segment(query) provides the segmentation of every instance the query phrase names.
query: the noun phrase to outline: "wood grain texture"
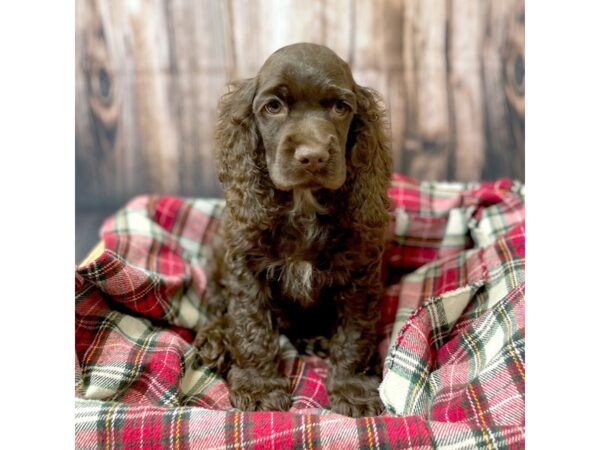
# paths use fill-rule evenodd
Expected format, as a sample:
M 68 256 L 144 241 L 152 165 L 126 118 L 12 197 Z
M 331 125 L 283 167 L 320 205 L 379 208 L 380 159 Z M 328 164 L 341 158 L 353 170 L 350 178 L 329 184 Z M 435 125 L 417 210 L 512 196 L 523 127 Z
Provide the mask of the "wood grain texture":
M 351 65 L 358 83 L 380 90 L 386 103 L 391 124 L 394 169 L 417 178 L 475 180 L 507 176 L 524 179 L 524 0 L 319 0 L 303 2 L 292 0 L 76 0 L 76 199 L 78 208 L 116 208 L 137 194 L 153 192 L 187 196 L 213 196 L 221 194 L 212 164 L 213 134 L 218 100 L 230 80 L 252 76 L 275 49 L 294 42 L 305 41 L 327 44 Z
M 412 15 L 407 18 L 412 22 L 411 51 L 412 81 L 415 94 L 415 105 L 412 109 L 416 117 L 411 132 L 412 137 L 413 155 L 407 166 L 408 171 L 423 179 L 445 179 L 449 177 L 448 170 L 450 130 L 448 104 L 448 92 L 447 69 L 445 49 L 445 37 L 447 33 L 447 24 L 446 3 L 435 0 L 410 0 Z
M 483 70 L 482 77 L 485 110 L 484 117 L 486 125 L 486 163 L 483 173 L 483 177 L 490 178 L 496 176 L 511 176 L 524 179 L 524 102 L 522 109 L 515 108 L 521 101 L 510 100 L 507 92 L 515 93 L 520 98 L 524 98 L 524 50 L 522 45 L 515 43 L 524 28 L 523 0 L 508 0 L 500 2 L 485 0 L 483 4 L 483 19 L 484 27 L 482 63 Z M 515 76 L 506 76 L 511 73 Z
M 450 115 L 453 121 L 452 132 L 453 154 L 450 169 L 456 179 L 467 181 L 480 178 L 485 161 L 485 134 L 483 120 L 483 109 L 484 103 L 481 78 L 481 48 L 483 32 L 483 25 L 480 19 L 481 2 L 476 0 L 449 1 L 449 48 L 448 52 L 449 70 Z

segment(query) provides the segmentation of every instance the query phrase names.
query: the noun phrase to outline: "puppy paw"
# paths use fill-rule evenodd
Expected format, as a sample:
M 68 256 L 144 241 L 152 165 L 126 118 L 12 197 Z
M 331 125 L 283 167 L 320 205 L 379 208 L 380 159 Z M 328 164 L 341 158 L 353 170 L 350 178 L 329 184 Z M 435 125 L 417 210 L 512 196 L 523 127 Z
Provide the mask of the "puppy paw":
M 356 418 L 358 417 L 375 416 L 381 414 L 384 410 L 384 406 L 380 399 L 378 389 L 380 380 L 376 377 L 358 376 L 355 376 L 341 380 L 337 380 L 332 383 L 328 383 L 328 389 L 330 408 L 336 413 Z
M 228 348 L 228 343 L 226 331 L 226 323 L 224 318 L 219 318 L 197 333 L 194 343 L 198 350 L 198 363 L 222 375 L 226 374 L 229 369 L 231 363 Z
M 288 411 L 292 403 L 288 380 L 284 377 L 266 378 L 262 377 L 253 371 L 246 371 L 233 367 L 228 376 L 228 382 L 230 393 L 230 400 L 233 406 L 244 411 Z

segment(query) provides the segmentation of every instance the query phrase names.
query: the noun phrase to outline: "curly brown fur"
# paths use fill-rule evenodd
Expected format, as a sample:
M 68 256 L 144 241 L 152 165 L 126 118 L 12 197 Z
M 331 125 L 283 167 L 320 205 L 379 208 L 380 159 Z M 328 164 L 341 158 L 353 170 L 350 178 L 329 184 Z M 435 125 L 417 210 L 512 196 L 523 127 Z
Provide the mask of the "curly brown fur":
M 229 383 L 231 403 L 242 410 L 289 409 L 291 402 L 288 381 L 278 370 L 280 357 L 278 338 L 281 332 L 297 343 L 327 338 L 330 364 L 326 385 L 332 410 L 355 417 L 378 414 L 383 408 L 377 392 L 379 380 L 376 350 L 381 288 L 381 262 L 388 219 L 387 189 L 391 167 L 384 114 L 378 94 L 355 83 L 348 65 L 328 48 L 312 44 L 297 44 L 279 49 L 268 59 L 255 78 L 235 83 L 221 101 L 217 131 L 216 163 L 226 198 L 226 207 L 208 276 L 213 280 L 208 290 L 209 310 L 216 319 L 198 334 L 201 361 L 223 374 Z

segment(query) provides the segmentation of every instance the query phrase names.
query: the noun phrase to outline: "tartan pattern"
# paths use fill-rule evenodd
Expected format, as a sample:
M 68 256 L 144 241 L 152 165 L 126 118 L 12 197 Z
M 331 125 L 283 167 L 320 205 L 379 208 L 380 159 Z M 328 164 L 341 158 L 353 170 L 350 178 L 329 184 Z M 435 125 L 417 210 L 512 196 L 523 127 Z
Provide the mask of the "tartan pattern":
M 394 280 L 383 296 L 380 352 L 385 359 L 384 378 L 379 391 L 388 411 L 380 417 L 352 419 L 329 412 L 325 380 L 328 362 L 318 357 L 299 355 L 284 335 L 280 339 L 283 356 L 280 368 L 290 380 L 293 404 L 289 412 L 238 412 L 231 406 L 225 381 L 197 364 L 193 330 L 207 320 L 201 298 L 206 285 L 204 249 L 217 227 L 223 207 L 223 200 L 188 199 L 166 196 L 139 196 L 106 221 L 99 232 L 106 248 L 98 258 L 76 269 L 75 447 L 81 448 L 521 448 L 524 443 L 524 186 L 512 180 L 478 183 L 421 183 L 395 174 L 389 192 L 394 204 L 389 247 L 384 258 L 387 280 Z

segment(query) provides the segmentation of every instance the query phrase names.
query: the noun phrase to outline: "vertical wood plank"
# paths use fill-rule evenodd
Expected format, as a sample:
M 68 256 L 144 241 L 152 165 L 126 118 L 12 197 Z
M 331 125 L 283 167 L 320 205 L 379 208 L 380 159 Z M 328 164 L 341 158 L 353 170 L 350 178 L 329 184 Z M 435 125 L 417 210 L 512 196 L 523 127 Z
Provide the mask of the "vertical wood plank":
M 233 41 L 231 37 L 231 13 L 227 2 L 208 0 L 193 2 L 177 0 L 167 4 L 170 9 L 168 25 L 171 49 L 175 63 L 175 75 L 171 80 L 170 94 L 173 99 L 176 128 L 179 139 L 178 156 L 179 195 L 198 196 L 197 192 L 204 192 L 208 195 L 218 195 L 219 189 L 214 170 L 212 154 L 214 145 L 213 132 L 216 120 L 216 108 L 228 75 L 233 74 L 234 62 Z
M 450 84 L 451 114 L 453 118 L 453 143 L 452 178 L 463 181 L 477 180 L 481 178 L 485 155 L 485 141 L 483 121 L 483 109 L 482 86 L 480 75 L 481 71 L 481 41 L 483 34 L 483 25 L 481 21 L 480 0 L 454 0 L 449 3 L 449 21 L 450 35 L 449 56 L 450 65 L 449 78 Z
M 257 30 L 260 30 L 261 0 L 253 2 L 248 2 L 244 0 L 230 0 L 230 8 L 232 12 L 232 16 L 230 32 L 232 35 L 234 54 L 234 72 L 231 78 L 246 78 L 253 77 L 263 61 L 261 61 L 261 48 L 258 36 Z
M 119 73 L 119 68 L 115 63 L 116 48 L 111 44 L 112 38 L 110 22 L 106 20 L 102 2 L 89 0 L 78 4 L 77 15 L 80 26 L 77 31 L 77 46 L 76 121 L 77 138 L 76 143 L 76 157 L 77 203 L 103 205 L 116 201 L 122 201 L 130 190 L 126 172 L 130 168 L 127 164 L 126 157 L 131 154 L 129 146 L 131 133 L 126 118 L 123 114 L 123 108 L 127 101 L 128 92 Z
M 168 39 L 171 43 L 172 58 L 178 73 L 189 73 L 193 71 L 204 70 L 210 71 L 227 69 L 231 71 L 235 63 L 231 24 L 231 10 L 227 1 L 215 0 L 171 0 L 166 2 L 165 7 L 169 14 L 168 22 L 169 34 Z
M 524 181 L 525 177 L 525 62 L 525 9 L 524 0 L 516 0 L 512 6 L 509 18 L 509 25 L 508 46 L 505 59 L 503 63 L 505 75 L 505 90 L 510 112 L 510 127 L 514 141 L 514 148 L 507 150 L 512 154 L 510 168 L 506 176 L 511 176 Z
M 385 0 L 356 0 L 356 5 L 354 39 L 354 53 L 352 57 L 352 67 L 356 70 L 376 70 L 381 71 L 385 65 L 386 51 L 385 53 L 384 24 Z
M 322 42 L 324 34 L 323 26 L 324 18 L 322 2 L 299 2 L 295 0 L 263 0 L 260 2 L 262 14 L 261 26 L 264 31 L 261 35 L 261 63 L 276 50 L 287 45 L 298 42 Z
M 385 0 L 382 11 L 383 17 L 383 24 L 384 48 L 383 52 L 385 56 L 384 61 L 384 70 L 391 71 L 402 71 L 404 67 L 403 57 L 405 40 L 406 38 L 404 29 L 406 25 L 405 18 L 405 0 Z
M 149 167 L 150 184 L 163 193 L 174 194 L 179 191 L 178 162 L 178 136 L 174 119 L 175 113 L 170 93 L 171 77 L 168 50 L 168 46 L 156 44 L 157 38 L 167 34 L 167 28 L 164 19 L 164 3 L 157 0 L 152 2 L 128 2 L 128 12 L 132 37 L 131 55 L 136 68 L 135 79 L 137 116 L 139 127 L 143 131 L 139 136 L 144 157 Z
M 253 2 L 247 2 L 243 0 L 232 0 L 234 41 L 237 69 L 237 76 L 245 78 L 254 76 L 266 59 L 276 50 L 284 46 L 298 42 L 323 42 L 323 34 L 324 14 L 321 2 L 299 2 L 292 0 L 257 0 Z
M 513 11 L 521 4 L 523 0 L 507 0 L 503 2 L 497 2 L 486 0 L 483 12 L 486 28 L 486 32 L 483 38 L 483 83 L 485 94 L 486 144 L 486 162 L 483 175 L 486 179 L 501 176 L 520 176 L 511 170 L 513 158 L 517 155 L 522 155 L 523 145 L 519 141 L 514 131 L 518 131 L 522 121 L 517 119 L 517 126 L 513 128 L 511 116 L 512 112 L 506 94 L 505 66 L 508 48 L 509 26 Z
M 445 45 L 446 25 L 446 14 L 445 3 L 434 0 L 406 0 L 404 20 L 405 55 L 404 60 L 405 91 L 407 95 L 407 119 L 406 138 L 403 145 L 405 149 L 403 162 L 409 174 L 420 179 L 448 179 L 448 166 L 450 131 L 448 108 L 447 73 Z
M 403 67 L 404 21 L 405 9 L 404 0 L 387 0 L 384 5 L 383 22 L 385 63 L 384 70 L 389 74 L 388 81 L 386 103 L 388 107 L 391 131 L 391 147 L 393 158 L 393 170 L 399 172 L 403 171 L 403 156 L 408 106 Z
M 105 197 L 106 203 L 118 201 L 123 204 L 130 197 L 131 193 L 143 188 L 143 181 L 147 168 L 145 164 L 141 164 L 142 149 L 139 144 L 135 107 L 134 74 L 135 67 L 129 50 L 131 35 L 123 2 L 119 2 L 103 0 L 95 0 L 94 4 L 101 23 L 108 57 L 112 70 L 111 83 L 118 101 L 119 107 L 117 121 L 117 137 L 113 147 L 110 151 L 114 160 L 114 168 L 102 174 L 102 181 L 107 191 Z
M 448 118 L 447 87 L 447 73 L 445 49 L 446 21 L 446 12 L 445 3 L 438 0 L 419 0 L 418 9 L 417 49 L 419 63 L 416 74 L 419 91 L 417 101 L 417 109 L 419 132 L 421 139 L 426 142 L 434 143 L 440 146 L 447 145 L 449 127 Z
M 75 140 L 76 144 L 75 161 L 76 171 L 75 175 L 76 183 L 76 205 L 80 208 L 91 202 L 93 189 L 96 185 L 94 178 L 98 175 L 91 173 L 95 157 L 94 153 L 96 149 L 88 100 L 88 85 L 86 74 L 89 66 L 88 59 L 88 34 L 92 28 L 90 5 L 88 1 L 80 1 L 75 3 L 76 24 L 75 33 L 75 113 Z
M 417 68 L 417 57 L 415 53 L 415 42 L 417 17 L 417 1 L 413 0 L 404 0 L 403 3 L 402 25 L 401 29 L 402 35 L 402 74 L 401 78 L 403 82 L 404 103 L 405 131 L 403 139 L 398 146 L 401 150 L 399 155 L 401 171 L 406 174 L 418 178 L 418 175 L 412 167 L 412 162 L 418 155 L 421 148 L 418 135 L 417 114 L 417 89 L 418 89 L 416 76 Z
M 327 46 L 337 53 L 343 59 L 347 62 L 350 62 L 353 49 L 354 35 L 355 0 L 324 0 L 322 12 L 322 44 Z

